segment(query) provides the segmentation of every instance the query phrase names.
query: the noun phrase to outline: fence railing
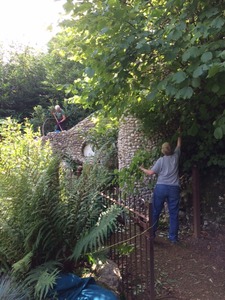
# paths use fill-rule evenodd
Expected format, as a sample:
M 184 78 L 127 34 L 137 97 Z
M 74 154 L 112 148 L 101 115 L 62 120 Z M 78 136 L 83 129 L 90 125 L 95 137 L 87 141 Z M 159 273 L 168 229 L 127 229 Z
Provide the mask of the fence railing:
M 113 203 L 124 208 L 124 211 L 118 219 L 118 226 L 116 231 L 111 236 L 109 242 L 111 259 L 116 262 L 120 270 L 122 276 L 121 293 L 126 300 L 155 300 L 154 289 L 154 256 L 152 232 L 151 208 L 152 206 L 149 199 L 144 199 L 138 195 L 130 196 L 123 194 L 116 189 L 102 193 L 102 196 L 105 201 L 109 203 Z

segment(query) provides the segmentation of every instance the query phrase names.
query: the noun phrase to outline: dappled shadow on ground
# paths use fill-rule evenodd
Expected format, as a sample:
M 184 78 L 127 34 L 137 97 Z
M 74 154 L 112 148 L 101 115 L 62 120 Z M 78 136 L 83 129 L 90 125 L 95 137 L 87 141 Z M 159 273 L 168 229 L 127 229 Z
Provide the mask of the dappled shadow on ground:
M 154 241 L 155 273 L 156 300 L 161 299 L 199 300 L 225 300 L 225 228 L 220 228 L 222 229 L 212 232 L 201 232 L 200 238 L 196 239 L 190 234 L 182 234 L 180 237 L 180 241 L 178 244 L 174 245 L 169 242 L 166 237 L 166 232 L 161 231 Z

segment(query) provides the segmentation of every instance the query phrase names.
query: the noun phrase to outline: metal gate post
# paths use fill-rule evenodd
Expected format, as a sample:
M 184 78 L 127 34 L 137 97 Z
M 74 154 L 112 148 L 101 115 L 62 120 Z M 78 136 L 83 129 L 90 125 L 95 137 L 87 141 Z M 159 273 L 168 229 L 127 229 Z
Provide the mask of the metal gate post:
M 150 258 L 150 296 L 149 300 L 155 300 L 155 287 L 154 270 L 154 239 L 153 228 L 152 211 L 152 204 L 150 201 L 149 206 L 149 224 L 150 228 L 149 233 Z
M 193 166 L 192 171 L 192 180 L 193 198 L 193 214 L 194 236 L 195 238 L 199 238 L 200 236 L 200 198 L 199 179 L 199 171 L 197 167 L 198 166 Z

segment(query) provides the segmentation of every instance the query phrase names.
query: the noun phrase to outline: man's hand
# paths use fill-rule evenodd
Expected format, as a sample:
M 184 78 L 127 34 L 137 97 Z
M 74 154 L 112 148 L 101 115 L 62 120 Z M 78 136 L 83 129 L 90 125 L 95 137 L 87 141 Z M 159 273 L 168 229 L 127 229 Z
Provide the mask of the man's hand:
M 146 169 L 142 166 L 140 166 L 139 169 L 145 173 L 147 175 L 152 175 L 156 173 L 152 170 Z

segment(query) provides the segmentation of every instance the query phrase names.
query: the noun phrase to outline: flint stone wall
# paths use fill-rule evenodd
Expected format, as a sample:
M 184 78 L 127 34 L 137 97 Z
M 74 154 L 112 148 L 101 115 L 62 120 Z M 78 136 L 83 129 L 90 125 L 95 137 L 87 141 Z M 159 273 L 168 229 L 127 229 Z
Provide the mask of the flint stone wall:
M 148 151 L 152 151 L 156 144 L 157 139 L 154 138 L 150 139 L 146 137 L 141 128 L 141 122 L 134 117 L 129 115 L 121 118 L 120 123 L 118 137 L 118 167 L 120 171 L 123 168 L 128 167 L 132 160 L 137 150 L 144 149 Z M 53 151 L 57 152 L 62 153 L 68 157 L 72 160 L 80 164 L 84 163 L 89 158 L 84 156 L 83 150 L 88 141 L 87 138 L 90 131 L 95 125 L 92 120 L 92 116 L 88 117 L 69 130 L 57 133 L 53 132 L 48 133 L 47 136 L 43 137 L 44 140 L 49 140 L 52 146 Z M 136 183 L 137 190 L 140 194 L 140 196 L 146 198 L 151 196 L 151 192 L 148 188 L 150 177 L 146 177 L 145 181 Z
M 129 115 L 130 116 L 125 116 L 121 119 L 119 128 L 118 141 L 118 158 L 119 170 L 129 166 L 137 150 L 142 149 L 146 150 L 151 152 L 156 146 L 158 139 L 154 137 L 150 139 L 144 134 L 141 128 L 141 124 L 140 120 L 139 120 L 134 117 Z M 142 182 L 137 182 L 135 187 L 140 195 L 143 199 L 148 201 L 152 195 L 152 191 L 148 187 L 149 183 L 152 179 L 146 176 L 145 180 Z
M 93 121 L 91 117 L 88 117 L 69 130 L 60 132 L 59 133 L 53 132 L 48 133 L 43 139 L 45 141 L 49 140 L 51 145 L 54 152 L 59 153 L 63 153 L 63 154 L 79 164 L 83 163 L 88 159 L 83 155 L 83 150 L 88 141 L 87 140 L 87 136 L 91 129 L 95 126 Z
M 137 150 L 142 149 L 146 149 L 144 150 L 149 151 L 153 150 L 156 144 L 156 140 L 154 138 L 150 139 L 146 137 L 141 129 L 141 122 L 134 117 L 132 116 L 124 116 L 121 120 L 120 122 L 118 140 L 118 157 L 119 169 L 121 169 L 125 167 L 128 167 L 132 160 Z

